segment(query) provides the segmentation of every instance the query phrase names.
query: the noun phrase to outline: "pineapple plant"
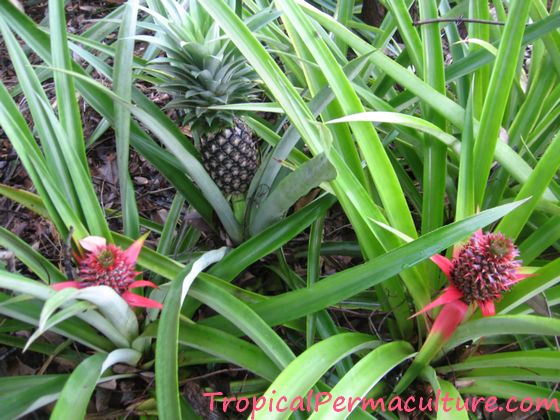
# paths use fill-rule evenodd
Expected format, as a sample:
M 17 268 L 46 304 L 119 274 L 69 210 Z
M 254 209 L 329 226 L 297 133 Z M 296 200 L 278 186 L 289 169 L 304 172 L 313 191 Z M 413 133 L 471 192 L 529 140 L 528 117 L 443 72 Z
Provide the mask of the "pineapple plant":
M 158 45 L 165 51 L 165 57 L 157 58 L 152 65 L 161 81 L 158 88 L 171 94 L 173 99 L 166 107 L 178 109 L 183 114 L 183 123 L 189 126 L 196 144 L 200 150 L 203 164 L 214 181 L 225 195 L 239 196 L 246 192 L 258 166 L 258 152 L 256 142 L 251 131 L 240 115 L 231 110 L 215 109 L 210 107 L 251 101 L 256 98 L 257 90 L 256 74 L 232 43 L 223 36 L 219 27 L 207 13 L 194 1 L 189 1 L 187 9 L 175 1 L 158 3 L 166 10 L 166 17 L 151 11 L 158 25 Z

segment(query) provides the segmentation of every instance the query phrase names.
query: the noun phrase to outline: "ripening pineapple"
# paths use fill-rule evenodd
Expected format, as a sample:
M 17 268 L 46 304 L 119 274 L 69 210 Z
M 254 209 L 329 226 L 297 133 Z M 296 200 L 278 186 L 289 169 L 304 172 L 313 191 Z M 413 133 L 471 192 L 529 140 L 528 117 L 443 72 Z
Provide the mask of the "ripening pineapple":
M 166 57 L 157 59 L 154 68 L 160 71 L 159 76 L 163 81 L 159 88 L 172 94 L 174 99 L 166 106 L 178 109 L 184 112 L 184 123 L 189 125 L 196 143 L 199 145 L 204 165 L 212 178 L 225 194 L 241 194 L 246 191 L 256 171 L 258 163 L 257 147 L 251 131 L 238 115 L 230 110 L 212 110 L 211 106 L 232 104 L 254 100 L 256 96 L 256 75 L 244 58 L 230 41 L 225 38 L 219 27 L 205 11 L 194 1 L 189 2 L 188 11 L 174 1 L 163 3 L 168 10 L 169 19 L 153 14 L 163 33 L 158 33 L 162 38 L 158 43 L 166 53 Z

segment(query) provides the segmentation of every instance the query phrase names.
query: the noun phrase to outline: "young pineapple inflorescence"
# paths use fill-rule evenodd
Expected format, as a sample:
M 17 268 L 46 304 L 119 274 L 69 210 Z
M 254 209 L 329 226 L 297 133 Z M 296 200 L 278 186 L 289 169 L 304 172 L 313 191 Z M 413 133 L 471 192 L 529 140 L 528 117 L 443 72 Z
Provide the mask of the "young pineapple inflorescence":
M 519 253 L 513 242 L 505 237 L 500 233 L 488 233 L 476 232 L 465 245 L 461 247 L 453 260 L 453 265 L 450 274 L 450 279 L 453 285 L 463 293 L 463 301 L 468 304 L 478 301 L 498 300 L 504 291 L 508 291 L 518 280 L 518 271 L 521 266 L 521 261 L 517 260 Z

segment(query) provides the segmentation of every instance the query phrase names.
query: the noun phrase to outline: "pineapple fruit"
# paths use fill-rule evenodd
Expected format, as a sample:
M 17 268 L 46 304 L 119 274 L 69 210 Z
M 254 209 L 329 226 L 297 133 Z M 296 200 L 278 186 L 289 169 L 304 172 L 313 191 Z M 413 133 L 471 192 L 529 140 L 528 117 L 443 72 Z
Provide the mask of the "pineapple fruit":
M 189 125 L 196 143 L 199 145 L 204 166 L 223 193 L 237 195 L 245 193 L 257 169 L 258 157 L 256 142 L 249 127 L 232 110 L 213 110 L 211 106 L 232 104 L 254 100 L 256 96 L 256 77 L 255 73 L 232 43 L 224 37 L 219 27 L 207 13 L 194 1 L 190 1 L 187 11 L 175 1 L 164 3 L 170 6 L 168 18 L 154 14 L 161 30 L 159 44 L 166 53 L 166 57 L 156 59 L 153 67 L 158 70 L 159 77 L 163 79 L 159 88 L 170 93 L 174 98 L 166 107 L 175 108 L 184 113 L 184 123 Z
M 241 119 L 233 118 L 233 127 L 224 129 L 217 133 L 210 133 L 201 139 L 201 149 L 204 166 L 218 186 L 225 194 L 241 194 L 246 191 L 257 169 L 258 158 L 256 145 L 249 128 Z

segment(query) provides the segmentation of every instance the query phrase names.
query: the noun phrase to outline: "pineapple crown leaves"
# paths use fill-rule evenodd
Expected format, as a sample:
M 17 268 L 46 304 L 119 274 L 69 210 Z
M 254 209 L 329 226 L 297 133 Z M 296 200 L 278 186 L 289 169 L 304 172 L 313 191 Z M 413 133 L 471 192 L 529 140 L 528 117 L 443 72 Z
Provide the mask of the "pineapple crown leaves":
M 218 110 L 211 107 L 255 100 L 258 91 L 256 74 L 234 45 L 222 33 L 218 25 L 196 1 L 190 1 L 188 10 L 175 1 L 162 2 L 165 16 L 152 10 L 149 11 L 159 29 L 153 41 L 167 54 L 152 61 L 150 69 L 160 81 L 159 88 L 171 94 L 174 98 L 166 107 L 181 109 L 185 115 L 184 122 L 190 125 L 192 131 L 199 135 L 217 131 L 233 125 L 234 112 L 230 110 Z

